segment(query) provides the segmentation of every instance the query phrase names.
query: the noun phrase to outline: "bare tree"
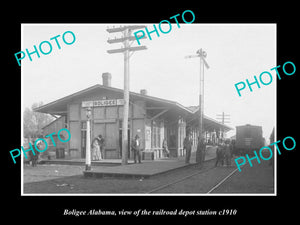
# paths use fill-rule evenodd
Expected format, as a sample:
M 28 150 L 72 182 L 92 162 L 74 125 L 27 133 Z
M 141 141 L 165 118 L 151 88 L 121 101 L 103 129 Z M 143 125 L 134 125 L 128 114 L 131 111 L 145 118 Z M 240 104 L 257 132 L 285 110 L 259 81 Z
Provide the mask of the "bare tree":
M 33 103 L 31 109 L 27 107 L 25 109 L 23 113 L 23 115 L 24 137 L 28 138 L 31 137 L 35 137 L 42 136 L 42 128 L 54 120 L 54 118 L 47 114 L 36 112 L 33 111 L 33 109 L 39 107 L 44 104 L 41 102 L 37 102 L 39 103 Z

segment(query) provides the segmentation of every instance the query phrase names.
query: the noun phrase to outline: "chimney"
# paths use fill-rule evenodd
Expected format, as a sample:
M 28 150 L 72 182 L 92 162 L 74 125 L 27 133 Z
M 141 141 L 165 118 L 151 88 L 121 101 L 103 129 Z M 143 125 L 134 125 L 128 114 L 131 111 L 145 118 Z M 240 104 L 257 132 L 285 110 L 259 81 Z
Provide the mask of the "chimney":
M 140 92 L 140 94 L 145 95 L 147 95 L 147 90 L 145 89 L 141 89 Z
M 107 73 L 102 73 L 102 80 L 103 86 L 111 87 L 111 79 L 112 77 L 110 73 L 106 72 Z

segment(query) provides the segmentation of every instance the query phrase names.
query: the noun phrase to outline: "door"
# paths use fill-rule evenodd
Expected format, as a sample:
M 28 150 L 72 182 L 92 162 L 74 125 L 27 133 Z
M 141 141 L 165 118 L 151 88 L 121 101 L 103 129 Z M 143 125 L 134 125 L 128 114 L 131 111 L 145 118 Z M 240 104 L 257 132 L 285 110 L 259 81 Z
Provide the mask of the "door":
M 118 155 L 117 148 L 118 130 L 117 123 L 106 123 L 105 126 L 105 131 L 106 129 L 105 136 L 105 152 L 104 157 L 107 158 L 119 158 Z

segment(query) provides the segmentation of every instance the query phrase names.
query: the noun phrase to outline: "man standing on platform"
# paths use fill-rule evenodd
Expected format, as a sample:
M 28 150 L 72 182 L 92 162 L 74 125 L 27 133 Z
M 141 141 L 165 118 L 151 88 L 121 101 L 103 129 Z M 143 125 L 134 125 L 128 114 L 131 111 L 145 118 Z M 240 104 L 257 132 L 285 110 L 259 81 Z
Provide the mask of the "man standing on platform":
M 183 145 L 183 149 L 187 150 L 186 151 L 186 154 L 185 163 L 188 164 L 190 163 L 191 150 L 192 146 L 192 141 L 189 134 L 187 134 L 184 140 Z
M 141 151 L 140 146 L 141 142 L 140 144 L 140 139 L 138 135 L 136 135 L 134 140 L 132 142 L 132 149 L 134 157 L 134 163 L 137 163 L 137 161 L 136 157 L 138 157 L 138 163 L 141 163 Z
M 226 166 L 231 166 L 232 151 L 231 150 L 230 141 L 231 140 L 227 139 L 225 140 L 224 153 L 225 158 Z
M 199 136 L 198 139 L 197 149 L 196 154 L 196 163 L 201 167 L 204 161 L 205 157 L 206 143 L 205 145 L 204 139 Z
M 216 153 L 216 160 L 215 167 L 217 167 L 220 162 L 222 166 L 224 165 L 225 151 L 223 141 L 222 139 L 219 139 L 219 141 Z

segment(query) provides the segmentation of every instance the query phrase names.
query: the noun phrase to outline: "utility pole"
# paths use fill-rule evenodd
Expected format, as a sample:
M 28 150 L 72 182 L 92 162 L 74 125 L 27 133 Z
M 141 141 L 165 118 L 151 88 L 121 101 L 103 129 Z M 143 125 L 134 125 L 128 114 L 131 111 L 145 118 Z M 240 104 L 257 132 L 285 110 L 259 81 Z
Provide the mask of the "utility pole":
M 228 119 L 229 120 L 230 119 L 229 116 L 230 116 L 229 114 L 225 114 L 223 111 L 222 114 L 217 114 L 216 117 L 217 115 L 217 120 L 220 120 L 222 124 L 229 123 Z M 222 138 L 224 138 L 224 130 L 220 129 L 222 130 L 220 130 Z
M 222 114 L 217 114 L 216 117 L 217 115 L 217 120 L 221 120 L 222 125 L 223 124 L 228 123 L 230 122 L 227 120 L 231 119 L 229 117 L 230 115 L 229 114 L 225 114 L 223 111 Z
M 131 55 L 129 53 L 134 51 L 143 50 L 147 49 L 146 46 L 131 47 L 130 41 L 134 41 L 136 38 L 130 34 L 132 30 L 145 28 L 147 26 L 133 25 L 131 26 L 121 26 L 116 28 L 114 27 L 106 29 L 108 33 L 122 32 L 124 36 L 120 38 L 108 39 L 107 42 L 111 44 L 118 43 L 122 42 L 124 44 L 124 48 L 109 50 L 106 51 L 110 54 L 117 53 L 124 53 L 124 99 L 123 114 L 122 135 L 122 165 L 128 164 L 128 153 L 129 149 L 128 142 L 128 125 L 129 103 L 129 59 Z
M 86 166 L 85 170 L 87 171 L 91 170 L 91 146 L 90 137 L 91 133 L 90 128 L 91 110 L 92 110 L 91 107 L 88 107 L 86 110 L 86 115 L 87 119 L 86 126 Z
M 200 138 L 199 140 L 200 142 L 202 138 L 203 140 L 203 119 L 204 101 L 204 66 L 208 69 L 209 69 L 209 65 L 207 63 L 205 59 L 207 55 L 207 53 L 200 48 L 197 52 L 196 51 L 197 55 L 191 55 L 184 57 L 187 58 L 192 58 L 199 57 L 200 59 L 200 74 L 199 93 L 199 134 Z M 196 159 L 196 163 L 198 163 L 198 160 L 203 160 L 198 158 L 197 155 L 199 155 L 198 149 L 197 148 Z

